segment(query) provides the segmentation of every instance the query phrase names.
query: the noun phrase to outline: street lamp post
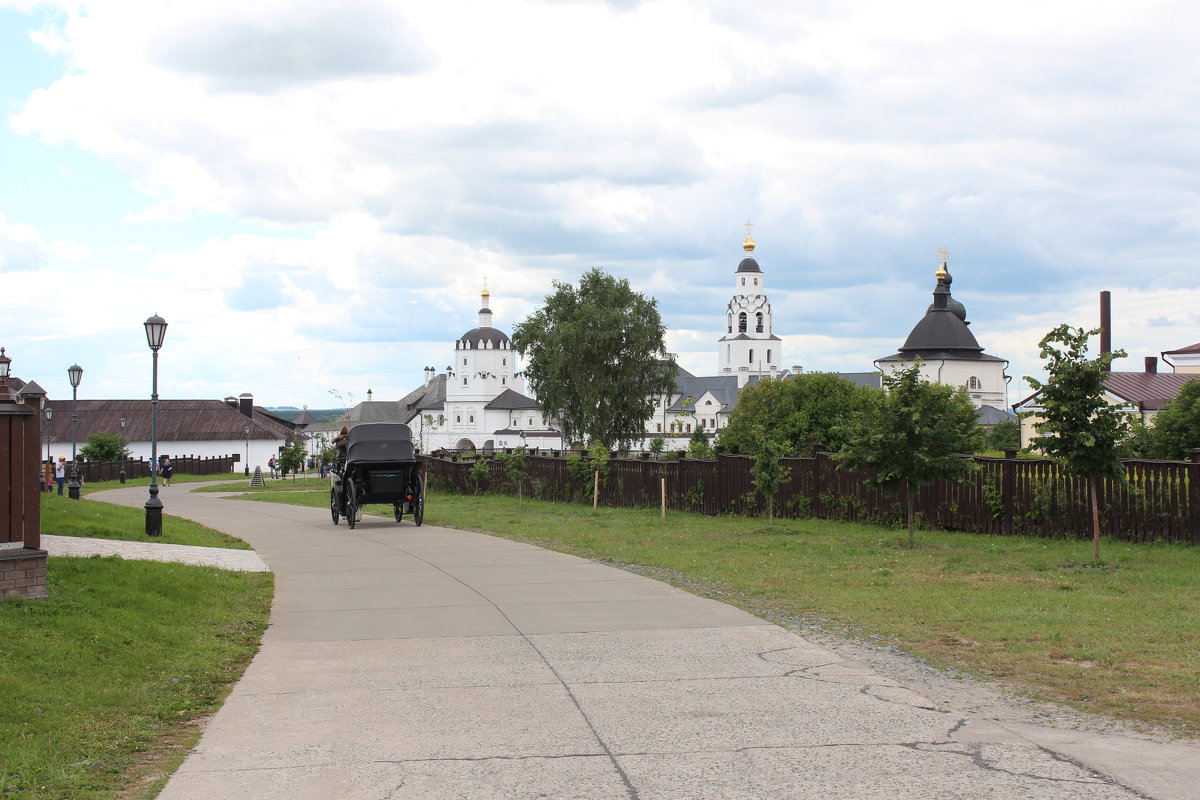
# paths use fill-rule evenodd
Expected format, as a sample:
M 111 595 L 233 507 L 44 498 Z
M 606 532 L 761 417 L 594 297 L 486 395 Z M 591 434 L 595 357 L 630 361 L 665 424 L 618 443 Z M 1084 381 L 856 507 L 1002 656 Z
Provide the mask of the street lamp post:
M 152 352 L 152 393 L 151 397 L 152 415 L 151 437 L 152 451 L 149 497 L 145 504 L 146 518 L 146 536 L 157 537 L 162 535 L 162 512 L 163 504 L 158 497 L 159 491 L 157 480 L 158 457 L 157 452 L 158 352 L 164 341 L 167 322 L 156 314 L 145 321 L 144 326 L 148 344 Z
M 250 472 L 249 468 L 248 445 L 248 441 L 250 430 L 250 425 L 245 425 L 244 429 L 246 448 L 246 461 L 244 469 L 246 476 L 249 476 Z
M 127 459 L 125 431 L 128 419 L 120 417 L 119 422 L 121 430 L 120 443 L 121 449 L 120 458 L 119 479 L 121 484 L 125 484 L 126 480 L 126 467 L 125 462 Z
M 68 495 L 70 499 L 80 500 L 80 485 L 78 481 L 78 465 L 76 452 L 77 436 L 77 389 L 82 379 L 83 368 L 76 364 L 68 368 L 69 381 L 72 387 L 72 453 L 70 482 L 68 486 Z
M 49 425 L 53 415 L 53 408 L 47 406 L 43 412 L 47 422 L 46 439 L 46 457 L 53 467 L 51 460 L 50 444 L 51 440 L 51 433 Z

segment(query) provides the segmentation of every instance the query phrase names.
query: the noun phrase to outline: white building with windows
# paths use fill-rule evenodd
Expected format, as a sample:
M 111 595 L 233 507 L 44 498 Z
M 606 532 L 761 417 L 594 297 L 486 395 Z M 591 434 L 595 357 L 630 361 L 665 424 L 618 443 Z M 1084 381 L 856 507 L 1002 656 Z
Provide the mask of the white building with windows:
M 438 375 L 432 366 L 425 368 L 425 384 L 397 403 L 393 416 L 409 424 L 423 452 L 445 449 L 486 451 L 523 446 L 540 449 L 561 448 L 561 435 L 538 409 L 536 401 L 525 395 L 525 382 L 518 365 L 518 357 L 507 334 L 493 326 L 493 314 L 490 308 L 490 292 L 484 287 L 477 325 L 454 342 L 453 360 L 444 374 Z
M 722 376 L 736 375 L 738 388 L 742 388 L 756 375 L 778 376 L 782 359 L 782 340 L 773 333 L 771 306 L 765 292 L 765 276 L 753 255 L 756 245 L 749 233 L 742 245 L 746 254 L 735 271 L 734 280 L 735 293 L 726 310 L 726 333 L 718 342 L 718 373 Z

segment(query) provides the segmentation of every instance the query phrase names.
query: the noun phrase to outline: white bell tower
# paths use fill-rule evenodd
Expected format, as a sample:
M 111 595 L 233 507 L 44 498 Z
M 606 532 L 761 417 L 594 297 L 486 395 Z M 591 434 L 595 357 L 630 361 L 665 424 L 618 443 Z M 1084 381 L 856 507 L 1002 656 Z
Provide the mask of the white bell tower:
M 734 295 L 726 308 L 726 334 L 718 341 L 718 375 L 737 374 L 739 388 L 745 385 L 752 375 L 777 376 L 781 370 L 782 358 L 782 340 L 773 334 L 771 306 L 765 293 L 765 280 L 762 270 L 753 255 L 756 245 L 751 235 L 752 224 L 747 221 L 747 235 L 742 246 L 746 254 L 734 274 Z

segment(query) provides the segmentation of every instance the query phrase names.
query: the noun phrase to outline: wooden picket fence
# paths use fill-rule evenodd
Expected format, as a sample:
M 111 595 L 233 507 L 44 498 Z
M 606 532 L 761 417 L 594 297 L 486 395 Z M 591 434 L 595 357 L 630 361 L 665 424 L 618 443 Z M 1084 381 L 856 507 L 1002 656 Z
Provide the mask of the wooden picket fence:
M 121 469 L 125 470 L 127 479 L 150 476 L 151 461 L 141 458 L 112 462 L 81 462 L 79 466 L 79 475 L 84 482 L 119 480 Z M 240 454 L 213 457 L 181 456 L 170 456 L 174 474 L 202 475 L 215 475 L 226 474 L 234 471 L 234 464 L 241 461 Z
M 1011 450 L 1002 458 L 964 456 L 976 465 L 962 483 L 942 481 L 917 490 L 914 506 L 922 524 L 937 528 L 1003 535 L 1021 534 L 1050 538 L 1090 538 L 1092 521 L 1086 481 L 1067 475 L 1060 464 L 1047 460 L 1018 459 Z M 765 499 L 755 491 L 751 473 L 752 458 L 720 453 L 715 460 L 652 460 L 647 457 L 610 459 L 607 477 L 600 489 L 601 506 L 659 508 L 665 480 L 666 505 L 669 509 L 710 514 L 734 513 L 766 516 Z M 1125 460 L 1126 481 L 1100 481 L 1101 526 L 1106 535 L 1129 542 L 1173 542 L 1200 545 L 1200 451 L 1196 449 L 1190 462 Z M 816 452 L 812 457 L 781 459 L 789 474 L 773 501 L 775 516 L 820 518 L 864 522 L 903 522 L 903 496 L 889 496 L 864 484 L 867 474 L 838 468 L 830 453 Z M 525 496 L 560 502 L 591 502 L 593 483 L 587 468 L 573 472 L 566 457 L 527 454 L 519 491 Z M 471 478 L 473 459 L 422 455 L 429 487 L 461 493 L 486 491 L 516 494 L 518 487 L 506 474 L 501 459 L 488 459 L 489 478 L 479 487 Z

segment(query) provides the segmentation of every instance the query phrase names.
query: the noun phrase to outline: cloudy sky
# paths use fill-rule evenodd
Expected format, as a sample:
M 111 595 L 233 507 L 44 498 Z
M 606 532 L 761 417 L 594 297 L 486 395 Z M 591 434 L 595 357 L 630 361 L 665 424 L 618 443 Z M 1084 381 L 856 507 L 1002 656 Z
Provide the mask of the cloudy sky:
M 1141 369 L 1142 357 L 1200 342 L 1200 180 L 1200 16 L 1190 2 L 914 2 L 438 0 L 434 2 L 43 2 L 0 0 L 0 336 L 17 374 L 67 398 L 66 366 L 85 367 L 80 397 L 137 397 L 149 394 L 151 360 L 140 323 L 156 312 L 171 324 L 160 358 L 161 396 L 218 398 L 250 391 L 262 404 L 324 407 L 351 400 L 397 398 L 420 382 L 423 367 L 450 364 L 452 340 L 474 326 L 485 276 L 499 328 L 511 331 L 561 281 L 600 265 L 656 299 L 682 366 L 711 375 L 747 220 L 751 220 L 786 363 L 814 370 L 864 371 L 899 347 L 930 301 L 939 247 L 949 248 L 955 290 L 986 352 L 1010 359 L 1010 403 L 1025 396 L 1021 375 L 1037 374 L 1039 337 L 1059 322 L 1095 326 L 1100 289 L 1113 291 L 1114 345 L 1131 353 L 1117 368 Z

